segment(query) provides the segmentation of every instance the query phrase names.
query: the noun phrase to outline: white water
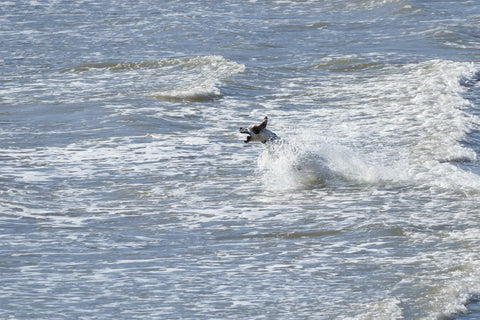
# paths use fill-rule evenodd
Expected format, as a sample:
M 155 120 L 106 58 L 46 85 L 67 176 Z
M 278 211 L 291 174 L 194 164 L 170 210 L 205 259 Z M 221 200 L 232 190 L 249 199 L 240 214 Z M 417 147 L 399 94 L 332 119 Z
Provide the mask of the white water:
M 470 63 L 458 63 L 436 60 L 416 65 L 407 65 L 400 68 L 390 67 L 380 72 L 386 75 L 368 79 L 367 83 L 355 84 L 359 79 L 342 79 L 332 84 L 320 83 L 317 94 L 334 98 L 341 92 L 345 97 L 341 97 L 341 102 L 311 110 L 306 117 L 293 127 L 286 126 L 276 129 L 286 135 L 278 151 L 265 150 L 260 158 L 259 165 L 266 175 L 267 185 L 280 188 L 299 187 L 343 178 L 358 183 L 386 183 L 436 186 L 454 190 L 469 190 L 477 192 L 480 186 L 478 176 L 457 167 L 454 163 L 476 161 L 476 152 L 462 143 L 470 132 L 479 124 L 479 119 L 466 111 L 472 104 L 461 96 L 466 89 L 461 83 L 476 77 L 479 68 Z M 346 96 L 353 108 L 348 108 L 343 104 Z M 339 90 L 339 85 L 349 89 Z M 292 96 L 306 94 L 295 92 Z M 309 92 L 317 89 L 308 87 Z
M 480 7 L 473 2 L 371 1 L 257 1 L 220 3 L 89 1 L 0 3 L 0 69 L 0 222 L 1 318 L 13 319 L 345 319 L 476 319 L 480 292 L 479 145 L 478 22 Z M 245 144 L 237 128 L 259 121 L 268 115 L 270 128 L 282 139 L 269 151 L 260 144 Z

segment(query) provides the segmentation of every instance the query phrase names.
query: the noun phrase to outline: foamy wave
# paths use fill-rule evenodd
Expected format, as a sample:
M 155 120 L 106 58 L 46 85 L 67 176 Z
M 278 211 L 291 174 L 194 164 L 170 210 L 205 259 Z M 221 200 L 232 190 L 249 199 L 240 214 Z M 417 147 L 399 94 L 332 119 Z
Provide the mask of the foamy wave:
M 73 68 L 68 72 L 95 72 L 101 75 L 109 74 L 127 85 L 134 85 L 142 82 L 147 90 L 144 94 L 158 99 L 177 100 L 203 100 L 216 98 L 222 95 L 218 85 L 224 80 L 245 70 L 245 65 L 231 61 L 221 56 L 212 55 L 210 56 L 168 58 L 148 61 L 130 62 L 112 62 L 90 63 Z
M 215 55 L 209 56 L 183 57 L 164 58 L 156 60 L 152 60 L 133 62 L 110 62 L 88 63 L 72 68 L 71 71 L 78 72 L 90 71 L 98 69 L 105 69 L 118 71 L 119 70 L 146 69 L 171 68 L 183 68 L 196 67 L 204 65 L 211 65 L 218 68 L 220 65 L 225 64 L 238 67 L 243 70 L 245 66 L 228 60 L 221 56 Z
M 316 186 L 333 185 L 344 182 L 366 184 L 377 183 L 390 177 L 385 168 L 371 164 L 353 150 L 339 145 L 321 138 L 314 140 L 306 136 L 311 136 L 313 132 L 305 132 L 303 136 L 292 137 L 288 140 L 283 140 L 279 144 L 265 148 L 258 161 L 259 171 L 266 187 L 270 189 L 291 189 L 311 187 Z
M 363 312 L 354 318 L 348 317 L 344 320 L 366 320 L 370 319 L 383 320 L 394 320 L 403 318 L 402 310 L 400 306 L 401 302 L 398 298 L 392 297 L 376 302 L 358 305 L 358 310 L 364 310 Z
M 282 142 L 283 148 L 275 157 L 264 151 L 259 160 L 259 168 L 267 186 L 275 188 L 283 187 L 292 188 L 349 181 L 356 183 L 391 183 L 445 188 L 455 190 L 480 192 L 480 176 L 462 169 L 461 163 L 477 161 L 477 152 L 463 143 L 480 122 L 478 117 L 468 112 L 473 104 L 463 96 L 468 86 L 475 84 L 478 78 L 479 68 L 476 64 L 439 60 L 417 63 L 400 66 L 386 66 L 361 82 L 341 78 L 342 85 L 326 83 L 321 85 L 321 95 L 340 99 L 342 105 L 345 101 L 345 94 L 349 99 L 347 107 L 341 105 L 315 110 L 305 119 L 298 137 L 291 136 L 285 137 L 289 142 Z M 282 130 L 289 133 L 296 130 Z M 303 165 L 307 168 L 297 171 Z
M 259 172 L 261 175 L 264 183 L 267 188 L 277 190 L 298 188 L 326 183 L 333 173 L 329 168 L 327 160 L 314 151 L 305 150 L 294 144 L 285 142 L 285 140 L 277 145 L 264 150 L 258 160 L 259 168 Z
M 209 56 L 205 57 L 200 57 L 177 60 L 178 63 L 173 70 L 170 70 L 169 76 L 165 76 L 165 83 L 159 85 L 162 89 L 154 91 L 151 95 L 160 99 L 202 100 L 214 98 L 221 96 L 221 92 L 218 85 L 221 81 L 233 75 L 243 72 L 245 69 L 245 65 L 228 60 L 220 56 Z
M 158 99 L 173 100 L 185 100 L 198 101 L 214 99 L 220 97 L 221 93 L 220 89 L 216 87 L 216 81 L 208 80 L 202 82 L 200 81 L 194 83 L 193 87 L 188 87 L 162 91 L 154 94 L 152 96 Z
M 461 146 L 458 142 L 464 140 L 466 135 L 479 123 L 477 118 L 465 112 L 464 109 L 470 107 L 471 103 L 462 96 L 466 88 L 462 84 L 476 75 L 478 70 L 473 64 L 436 60 L 415 66 L 408 66 L 414 68 L 407 77 L 408 81 L 405 85 L 405 89 L 409 96 L 413 109 L 410 113 L 414 116 L 412 124 L 418 126 L 417 131 L 422 135 L 417 146 L 419 151 L 427 151 L 426 155 L 432 156 L 441 161 L 453 161 L 457 159 L 464 159 L 476 160 L 475 154 L 468 149 Z
M 403 91 L 404 98 L 395 107 L 394 114 L 389 116 L 403 126 L 399 129 L 408 132 L 410 142 L 405 151 L 410 169 L 417 172 L 413 178 L 416 183 L 437 186 L 448 189 L 475 190 L 480 191 L 480 176 L 467 172 L 458 167 L 456 163 L 477 161 L 477 153 L 463 144 L 469 134 L 480 123 L 477 117 L 466 111 L 473 106 L 463 95 L 468 88 L 464 85 L 477 78 L 479 69 L 474 64 L 440 60 L 434 60 L 423 63 L 404 66 L 409 70 L 404 80 L 397 79 L 397 90 Z

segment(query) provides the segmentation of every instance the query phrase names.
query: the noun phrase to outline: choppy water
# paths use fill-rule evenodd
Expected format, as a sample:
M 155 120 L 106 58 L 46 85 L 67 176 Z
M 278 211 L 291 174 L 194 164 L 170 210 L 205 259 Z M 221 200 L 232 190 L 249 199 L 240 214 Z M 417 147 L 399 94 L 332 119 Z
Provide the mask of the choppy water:
M 478 160 L 480 111 L 480 5 L 475 1 L 228 1 L 39 1 L 3 1 L 0 5 L 0 242 L 0 319 L 477 319 L 480 294 L 480 169 Z M 273 155 L 259 144 L 244 144 L 238 129 L 269 115 L 269 128 L 282 138 Z

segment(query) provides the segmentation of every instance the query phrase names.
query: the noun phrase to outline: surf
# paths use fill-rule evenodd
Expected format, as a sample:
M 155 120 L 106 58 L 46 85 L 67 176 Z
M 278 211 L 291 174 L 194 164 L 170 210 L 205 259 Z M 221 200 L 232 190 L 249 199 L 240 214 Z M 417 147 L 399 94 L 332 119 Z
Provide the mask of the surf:
M 280 134 L 282 142 L 273 154 L 266 150 L 261 153 L 258 160 L 258 171 L 267 189 L 307 188 L 336 185 L 344 183 L 359 184 L 389 184 L 419 186 L 427 188 L 438 188 L 470 193 L 480 193 L 480 177 L 465 164 L 477 162 L 477 151 L 466 142 L 471 133 L 475 133 L 480 121 L 473 111 L 474 105 L 465 96 L 467 90 L 478 81 L 479 67 L 472 63 L 455 62 L 446 60 L 433 60 L 399 66 L 386 65 L 364 79 L 362 83 L 351 83 L 351 79 L 339 79 L 340 83 L 327 83 L 318 89 L 317 97 L 338 95 L 338 87 L 342 86 L 343 90 L 356 97 L 346 107 L 343 100 L 330 106 L 309 110 L 309 115 L 293 126 L 286 122 L 278 132 L 289 132 L 288 136 Z M 282 125 L 282 118 L 273 116 L 278 124 Z
M 206 56 L 182 57 L 175 57 L 133 62 L 124 61 L 116 62 L 105 62 L 87 63 L 68 69 L 66 73 L 89 73 L 98 74 L 98 78 L 109 77 L 114 77 L 126 84 L 134 85 L 139 81 L 145 84 L 145 88 L 139 94 L 156 99 L 176 102 L 184 100 L 195 102 L 218 99 L 222 96 L 220 86 L 224 80 L 236 74 L 244 72 L 247 67 L 243 64 L 235 62 L 218 55 L 208 55 Z
M 261 177 L 266 189 L 279 190 L 298 189 L 331 186 L 347 184 L 369 184 L 376 183 L 384 179 L 379 171 L 384 168 L 376 167 L 353 150 L 326 139 L 321 138 L 314 140 L 308 138 L 313 132 L 309 132 L 305 134 L 291 137 L 281 140 L 273 146 L 264 149 L 259 156 L 257 172 Z

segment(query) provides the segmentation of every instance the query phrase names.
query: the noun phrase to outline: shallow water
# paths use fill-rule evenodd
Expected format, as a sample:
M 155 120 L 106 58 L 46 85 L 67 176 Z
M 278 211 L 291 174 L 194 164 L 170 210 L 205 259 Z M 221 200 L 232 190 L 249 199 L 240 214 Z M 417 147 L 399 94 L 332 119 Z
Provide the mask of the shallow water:
M 478 61 L 480 5 L 474 2 L 370 1 L 252 1 L 248 2 L 108 1 L 34 1 L 0 3 L 0 199 L 2 206 L 0 217 L 1 318 L 10 319 L 219 319 L 475 319 L 480 289 L 480 210 L 479 141 L 480 65 Z M 261 121 L 267 114 L 270 127 L 282 140 L 270 149 L 254 143 L 245 144 L 237 128 Z

